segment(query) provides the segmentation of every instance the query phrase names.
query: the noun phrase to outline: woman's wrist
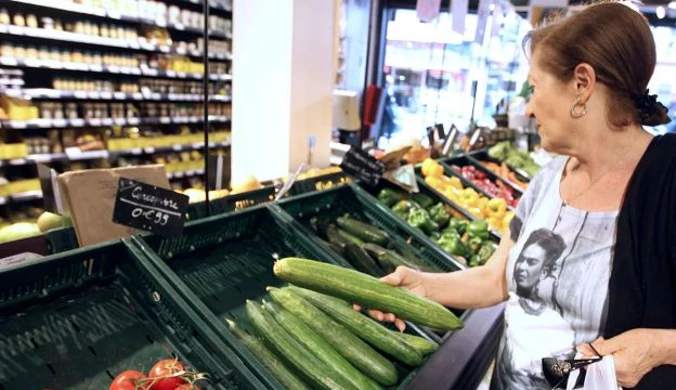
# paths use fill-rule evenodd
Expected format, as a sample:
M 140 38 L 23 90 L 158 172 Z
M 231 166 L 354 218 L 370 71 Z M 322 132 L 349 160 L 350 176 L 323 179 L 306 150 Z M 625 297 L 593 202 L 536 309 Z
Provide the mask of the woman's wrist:
M 653 336 L 653 345 L 655 349 L 654 355 L 656 358 L 656 362 L 655 367 L 662 365 L 676 365 L 676 330 L 670 329 L 651 329 Z

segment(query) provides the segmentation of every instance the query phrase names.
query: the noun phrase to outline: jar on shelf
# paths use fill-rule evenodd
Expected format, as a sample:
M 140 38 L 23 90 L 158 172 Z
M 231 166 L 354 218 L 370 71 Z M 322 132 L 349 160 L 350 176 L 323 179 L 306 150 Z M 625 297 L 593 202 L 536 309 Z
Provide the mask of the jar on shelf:
M 6 8 L 2 8 L 1 10 L 0 8 L 0 24 L 9 25 L 10 23 L 10 16 L 8 11 Z
M 27 14 L 25 22 L 26 22 L 26 26 L 32 28 L 38 28 L 38 21 L 37 17 L 33 14 Z
M 19 13 L 16 13 L 13 18 L 13 23 L 15 26 L 24 27 L 25 27 L 26 23 L 25 19 L 23 15 Z
M 42 23 L 42 28 L 50 30 L 53 30 L 54 28 L 54 19 L 53 19 L 49 17 L 44 17 L 41 19 Z

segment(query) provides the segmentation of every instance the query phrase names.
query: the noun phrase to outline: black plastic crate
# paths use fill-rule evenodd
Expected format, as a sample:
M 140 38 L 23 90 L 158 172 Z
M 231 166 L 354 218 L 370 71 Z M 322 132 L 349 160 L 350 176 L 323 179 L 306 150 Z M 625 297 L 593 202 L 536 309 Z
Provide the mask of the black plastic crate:
M 462 219 L 472 221 L 477 219 L 466 210 L 427 185 L 420 175 L 416 175 L 416 178 L 420 194 L 427 196 L 433 200 L 435 204 L 440 202 L 450 206 L 453 210 L 453 216 Z M 364 190 L 369 192 L 377 200 L 377 196 L 380 191 L 385 188 L 388 188 L 400 191 L 406 193 L 402 189 L 391 183 L 383 180 L 382 179 L 378 186 L 374 187 L 363 187 Z M 447 256 L 454 261 L 461 263 L 451 254 L 446 252 L 432 239 L 428 237 L 422 232 L 419 232 L 424 236 L 425 241 L 427 241 L 430 246 L 438 247 Z M 500 241 L 500 236 L 496 232 L 491 230 L 491 234 L 492 238 L 496 243 Z M 408 223 L 395 213 L 391 213 L 394 215 L 404 223 Z M 385 205 L 378 201 L 382 207 L 387 207 Z
M 119 241 L 62 253 L 0 271 L 0 390 L 19 390 L 47 388 L 62 389 L 107 389 L 116 375 L 130 368 L 147 373 L 157 361 L 176 357 L 188 366 L 209 374 L 211 382 L 201 384 L 203 389 L 248 389 L 261 384 L 220 340 L 166 281 L 157 278 L 138 249 Z
M 319 245 L 325 245 L 321 239 L 313 232 L 311 219 L 319 216 L 334 219 L 347 213 L 363 221 L 388 233 L 392 239 L 409 246 L 420 259 L 435 266 L 443 271 L 455 271 L 464 267 L 439 247 L 435 245 L 421 232 L 409 225 L 355 183 L 350 183 L 349 185 L 321 192 L 307 194 L 283 200 L 275 206 L 282 212 L 288 215 L 290 220 L 296 220 L 300 225 L 300 229 Z M 327 248 L 337 256 L 332 250 Z
M 185 228 L 183 238 L 179 240 L 164 239 L 157 236 L 136 237 L 135 240 L 161 273 L 175 286 L 213 328 L 242 358 L 250 369 L 258 375 L 269 389 L 282 388 L 228 329 L 225 319 L 233 319 L 244 329 L 252 331 L 246 313 L 245 304 L 247 299 L 259 300 L 267 295 L 265 287 L 284 285 L 282 281 L 274 276 L 273 267 L 275 260 L 286 257 L 303 257 L 348 266 L 342 259 L 335 257 L 293 228 L 267 206 L 259 206 L 240 212 L 206 219 L 188 224 Z M 399 388 L 403 388 L 414 378 L 416 371 L 401 369 L 402 380 Z
M 210 215 L 217 215 L 226 213 L 237 210 L 241 210 L 261 204 L 273 201 L 275 197 L 276 191 L 275 186 L 268 186 L 255 190 L 226 196 L 218 199 L 210 200 Z M 202 202 L 189 205 L 186 220 L 189 221 L 199 220 L 208 216 L 206 202 Z
M 288 192 L 287 196 L 294 196 L 306 193 L 325 190 L 345 184 L 353 180 L 344 172 L 336 172 L 328 174 L 296 181 Z
M 523 190 L 518 186 L 506 178 L 495 173 L 489 169 L 473 156 L 476 156 L 482 160 L 494 162 L 500 164 L 499 162 L 489 158 L 486 152 L 475 152 L 471 154 L 459 157 L 443 160 L 441 164 L 450 167 L 454 165 L 461 167 L 468 166 L 473 166 L 485 174 L 492 181 L 501 181 L 514 191 L 515 195 L 519 197 L 523 194 Z

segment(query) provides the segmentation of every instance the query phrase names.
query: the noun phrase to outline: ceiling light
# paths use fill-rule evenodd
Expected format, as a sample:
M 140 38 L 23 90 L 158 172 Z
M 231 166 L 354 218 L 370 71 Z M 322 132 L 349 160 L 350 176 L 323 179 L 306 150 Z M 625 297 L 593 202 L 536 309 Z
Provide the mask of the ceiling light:
M 675 9 L 676 11 L 676 1 L 672 1 L 668 4 L 668 8 L 673 9 Z
M 489 7 L 490 12 L 491 11 L 494 11 L 496 8 L 495 4 L 491 3 Z
M 660 6 L 659 5 L 656 9 L 656 15 L 659 19 L 663 19 L 666 15 L 666 11 L 664 7 Z

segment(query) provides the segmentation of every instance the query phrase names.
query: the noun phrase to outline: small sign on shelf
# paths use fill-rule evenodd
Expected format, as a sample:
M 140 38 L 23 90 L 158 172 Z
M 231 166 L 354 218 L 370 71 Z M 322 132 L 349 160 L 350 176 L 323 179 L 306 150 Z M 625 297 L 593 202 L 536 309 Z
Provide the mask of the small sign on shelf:
M 340 165 L 341 169 L 357 178 L 369 186 L 377 186 L 386 169 L 385 164 L 371 156 L 360 148 L 352 146 L 345 155 Z
M 176 192 L 130 179 L 120 178 L 115 200 L 113 215 L 113 222 L 165 236 L 174 237 L 180 237 L 183 228 L 189 197 Z

